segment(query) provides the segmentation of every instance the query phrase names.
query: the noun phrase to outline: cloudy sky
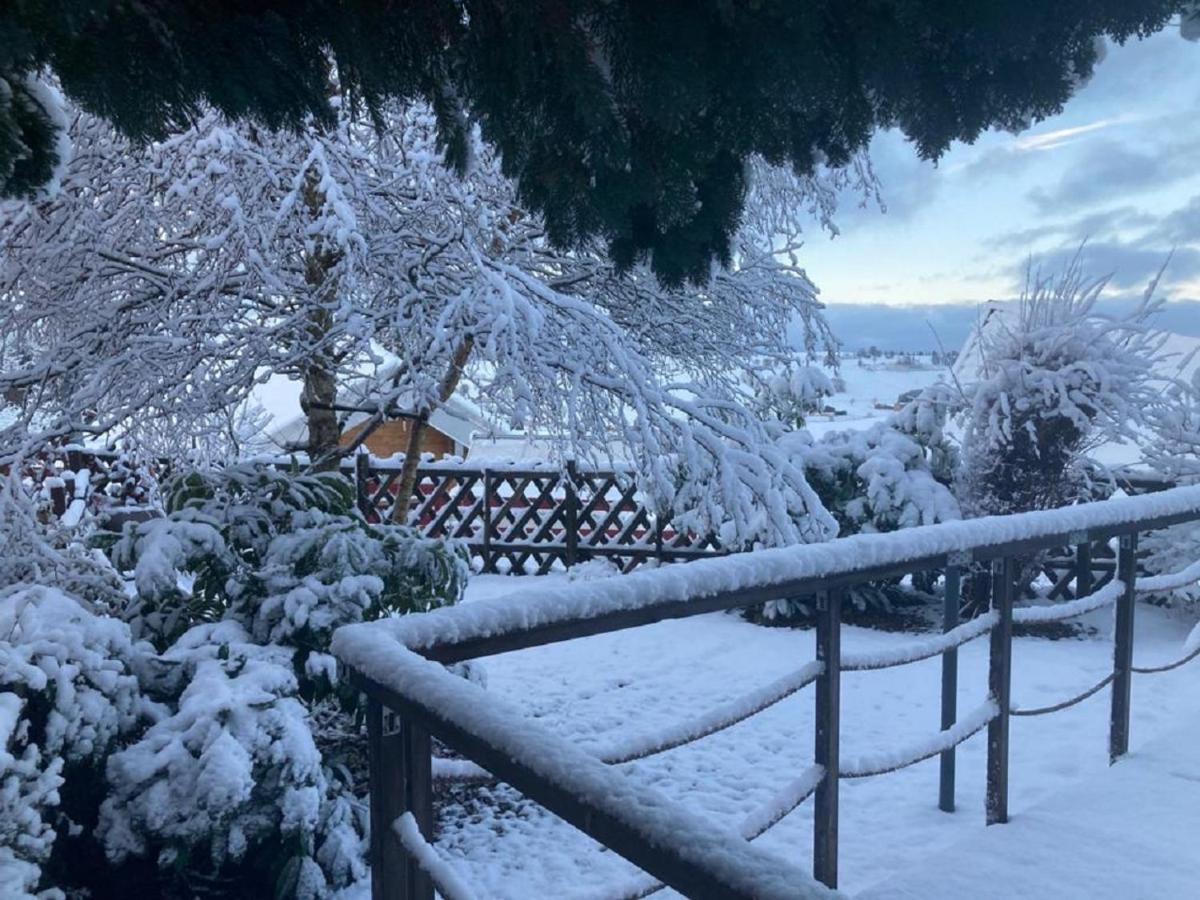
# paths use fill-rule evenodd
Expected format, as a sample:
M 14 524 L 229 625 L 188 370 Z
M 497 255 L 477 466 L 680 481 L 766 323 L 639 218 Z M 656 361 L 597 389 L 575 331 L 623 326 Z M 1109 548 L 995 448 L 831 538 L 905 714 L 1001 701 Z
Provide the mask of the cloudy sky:
M 1087 241 L 1085 260 L 1090 271 L 1112 274 L 1113 294 L 1138 292 L 1174 249 L 1163 284 L 1168 297 L 1200 299 L 1200 52 L 1200 44 L 1185 42 L 1174 27 L 1145 41 L 1109 47 L 1092 80 L 1069 102 L 1063 112 L 1019 135 L 988 133 L 973 145 L 956 145 L 936 166 L 922 162 L 898 133 L 881 134 L 872 145 L 872 155 L 888 210 L 860 209 L 852 199 L 838 214 L 842 234 L 833 240 L 812 236 L 804 264 L 828 304 L 956 305 L 1014 296 L 1030 259 L 1052 267 Z

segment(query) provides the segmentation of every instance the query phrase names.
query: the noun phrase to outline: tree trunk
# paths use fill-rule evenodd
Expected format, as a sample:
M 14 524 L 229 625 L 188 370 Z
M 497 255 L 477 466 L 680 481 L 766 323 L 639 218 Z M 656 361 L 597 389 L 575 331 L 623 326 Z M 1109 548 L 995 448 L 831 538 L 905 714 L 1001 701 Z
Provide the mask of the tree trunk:
M 463 370 L 473 348 L 473 338 L 467 336 L 456 349 L 446 373 L 439 386 L 436 406 L 422 410 L 416 418 L 410 421 L 410 432 L 394 504 L 392 508 L 391 519 L 395 524 L 403 524 L 407 521 L 412 498 L 416 488 L 417 470 L 421 454 L 421 445 L 432 412 L 450 399 L 459 384 Z
M 338 450 L 341 432 L 337 414 L 332 407 L 336 400 L 337 382 L 333 372 L 326 366 L 314 363 L 305 367 L 300 404 L 305 416 L 308 436 L 308 454 L 313 468 L 319 470 L 332 470 L 338 466 Z
M 327 350 L 314 350 L 303 368 L 303 386 L 300 403 L 306 418 L 308 436 L 307 447 L 310 466 L 317 470 L 335 470 L 339 463 L 339 445 L 341 430 L 336 412 L 333 408 L 337 398 L 337 380 L 336 365 Z M 314 347 L 320 347 L 333 326 L 333 318 L 325 299 L 334 295 L 339 287 L 336 277 L 331 274 L 339 261 L 340 253 L 326 247 L 318 247 L 305 259 L 305 282 L 316 290 L 307 302 L 315 304 L 308 316 L 308 338 Z M 305 204 L 314 217 L 319 214 L 323 200 L 316 174 L 310 170 L 306 175 L 303 197 Z

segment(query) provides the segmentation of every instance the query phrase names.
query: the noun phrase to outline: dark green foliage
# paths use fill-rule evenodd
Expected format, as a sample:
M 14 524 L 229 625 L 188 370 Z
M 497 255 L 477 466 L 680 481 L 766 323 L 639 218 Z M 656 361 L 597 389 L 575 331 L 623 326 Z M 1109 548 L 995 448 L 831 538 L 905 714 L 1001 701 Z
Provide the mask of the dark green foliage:
M 329 116 L 327 59 L 334 59 L 340 83 L 368 114 L 384 96 L 425 97 L 438 112 L 444 142 L 457 165 L 467 163 L 463 130 L 473 117 L 501 152 L 506 173 L 518 179 L 523 200 L 544 215 L 553 241 L 566 247 L 599 236 L 622 266 L 647 256 L 663 282 L 706 279 L 713 261 L 729 262 L 729 241 L 744 202 L 744 163 L 753 153 L 808 173 L 820 162 L 841 166 L 881 127 L 899 126 L 924 158 L 937 158 L 953 140 L 974 140 L 988 126 L 1018 128 L 1057 112 L 1096 61 L 1095 37 L 1122 39 L 1158 30 L 1181 7 L 1180 0 L 795 0 L 534 0 L 517 4 L 492 0 L 262 0 L 253 4 L 222 0 L 10 0 L 0 12 L 0 79 L 49 65 L 68 94 L 89 110 L 108 116 L 132 135 L 149 138 L 185 123 L 203 103 L 277 127 Z M 17 139 L 47 159 L 49 138 L 38 122 L 0 118 L 0 195 L 27 193 L 33 175 L 4 172 L 4 153 Z

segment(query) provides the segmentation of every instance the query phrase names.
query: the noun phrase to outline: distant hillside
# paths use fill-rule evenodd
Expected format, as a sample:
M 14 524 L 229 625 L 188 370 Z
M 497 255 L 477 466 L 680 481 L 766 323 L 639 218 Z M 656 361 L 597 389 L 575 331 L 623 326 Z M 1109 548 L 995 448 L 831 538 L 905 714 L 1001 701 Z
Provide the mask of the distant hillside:
M 881 350 L 910 351 L 934 350 L 939 346 L 934 331 L 946 349 L 956 349 L 962 346 L 975 322 L 979 304 L 958 304 L 895 306 L 879 304 L 860 304 L 829 301 L 826 313 L 835 334 L 848 351 L 875 346 Z M 1166 306 L 1156 322 L 1157 327 L 1180 334 L 1200 337 L 1200 301 L 1173 301 Z M 1127 301 L 1112 301 L 1101 307 L 1113 312 L 1128 305 Z

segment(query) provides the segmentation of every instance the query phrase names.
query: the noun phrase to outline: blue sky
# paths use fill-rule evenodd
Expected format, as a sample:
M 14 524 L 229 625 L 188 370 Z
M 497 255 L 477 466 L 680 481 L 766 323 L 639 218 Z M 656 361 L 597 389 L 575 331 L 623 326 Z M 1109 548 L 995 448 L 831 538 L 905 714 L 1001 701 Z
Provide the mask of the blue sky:
M 1019 134 L 987 133 L 973 145 L 955 145 L 936 166 L 921 161 L 899 133 L 880 134 L 870 150 L 888 211 L 858 207 L 856 198 L 845 198 L 837 220 L 842 233 L 833 239 L 811 235 L 803 262 L 827 304 L 882 303 L 899 306 L 970 303 L 1016 295 L 1029 259 L 1053 269 L 1086 239 L 1085 262 L 1090 273 L 1111 274 L 1113 295 L 1137 293 L 1174 249 L 1162 287 L 1167 297 L 1200 299 L 1200 59 L 1200 45 L 1182 40 L 1176 27 L 1122 47 L 1110 44 L 1094 75 L 1059 114 Z

